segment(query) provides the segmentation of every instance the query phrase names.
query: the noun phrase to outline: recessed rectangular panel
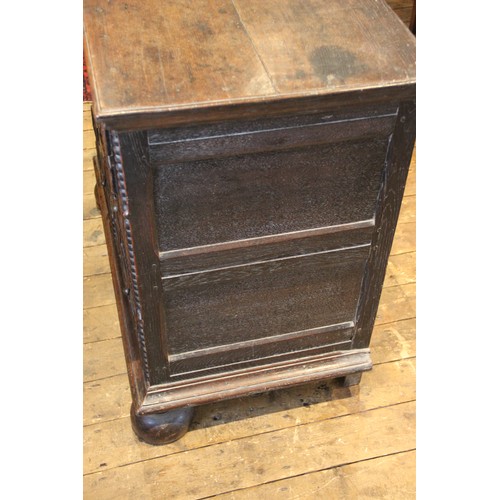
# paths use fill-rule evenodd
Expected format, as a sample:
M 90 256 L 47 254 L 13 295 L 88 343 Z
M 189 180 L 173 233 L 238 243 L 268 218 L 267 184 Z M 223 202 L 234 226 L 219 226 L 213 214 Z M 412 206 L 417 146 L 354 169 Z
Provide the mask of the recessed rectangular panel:
M 167 320 L 166 355 L 179 360 L 197 356 L 195 352 L 206 349 L 208 354 L 218 351 L 227 351 L 249 346 L 249 341 L 254 340 L 260 345 L 267 344 L 272 352 L 287 352 L 287 341 L 302 336 L 293 332 L 305 331 L 304 337 L 338 330 L 338 338 L 331 337 L 330 342 L 347 340 L 342 332 L 350 325 L 340 325 L 354 320 L 358 297 L 369 245 L 363 245 L 347 250 L 337 250 L 197 273 L 188 274 L 163 279 L 165 316 Z M 232 345 L 231 349 L 217 348 Z M 312 329 L 320 329 L 315 332 L 305 332 Z M 320 328 L 330 325 L 322 332 Z
M 210 375 L 218 373 L 257 367 L 321 354 L 333 353 L 335 351 L 347 350 L 351 348 L 353 328 L 347 330 L 326 332 L 322 335 L 312 335 L 283 343 L 277 343 L 271 346 L 257 344 L 251 348 L 245 347 L 232 351 L 223 351 L 219 353 L 205 354 L 198 357 L 169 359 L 170 374 L 177 380 Z M 348 340 L 341 339 L 350 335 Z
M 154 190 L 159 251 L 165 251 L 258 237 L 373 219 L 381 183 L 388 138 L 302 147 L 301 148 L 187 162 L 172 163 L 157 166 L 155 170 Z

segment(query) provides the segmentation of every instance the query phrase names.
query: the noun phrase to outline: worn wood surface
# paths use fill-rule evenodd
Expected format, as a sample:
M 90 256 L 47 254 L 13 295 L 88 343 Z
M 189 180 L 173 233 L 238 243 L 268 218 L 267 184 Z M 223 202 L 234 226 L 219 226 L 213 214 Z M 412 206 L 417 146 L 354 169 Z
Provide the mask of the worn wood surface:
M 415 451 L 408 451 L 334 468 L 330 468 L 321 471 L 287 479 L 275 481 L 265 484 L 241 490 L 234 491 L 216 496 L 222 500 L 253 500 L 257 498 L 289 500 L 291 498 L 304 500 L 333 499 L 380 500 L 409 499 L 415 497 L 415 484 L 416 480 L 415 465 L 416 458 Z
M 397 108 L 394 104 L 374 110 L 374 116 L 370 116 L 370 109 L 363 109 L 358 112 L 321 114 L 280 118 L 272 120 L 249 121 L 219 124 L 211 127 L 189 127 L 159 131 L 156 138 L 148 134 L 150 142 L 150 159 L 154 165 L 176 162 L 226 157 L 237 155 L 287 150 L 297 147 L 364 139 L 388 137 L 392 133 Z M 155 139 L 163 142 L 151 143 Z
M 96 245 L 84 247 L 83 254 L 84 252 L 83 272 L 84 276 L 88 276 L 109 273 L 109 262 L 106 245 Z
M 93 145 L 94 140 L 93 131 L 92 136 L 88 133 L 88 138 L 85 138 L 84 145 L 87 145 L 88 149 L 84 149 L 83 154 L 83 171 L 93 171 L 93 157 L 96 153 L 95 150 L 95 146 L 89 146 L 89 142 L 86 142 L 91 140 Z
M 247 264 L 268 260 L 277 259 L 326 251 L 345 249 L 365 244 L 369 241 L 373 232 L 374 220 L 370 219 L 365 221 L 282 234 L 273 236 L 252 238 L 230 242 L 219 243 L 186 249 L 175 250 L 160 253 L 160 257 L 162 276 L 167 277 L 179 274 Z
M 357 0 L 294 2 L 296 1 L 268 0 L 264 8 L 260 2 L 233 0 L 236 9 L 277 91 L 281 93 L 301 92 L 322 89 L 333 91 L 365 87 L 392 85 L 397 82 L 408 82 L 414 78 L 413 45 L 414 41 L 408 31 L 395 21 L 396 17 L 386 3 Z
M 96 275 L 85 276 L 83 280 L 83 300 L 84 308 L 90 308 L 98 306 L 106 305 L 115 303 L 113 288 L 110 274 L 94 274 Z
M 396 255 L 404 253 L 412 252 L 416 250 L 416 225 L 414 221 L 409 223 L 401 223 L 396 227 L 396 231 L 391 251 L 393 255 Z
M 121 394 L 121 399 L 114 393 L 109 395 L 106 403 L 102 408 L 96 405 L 103 400 L 95 397 L 102 389 L 103 380 L 88 383 L 87 395 L 94 395 L 87 415 L 88 423 L 85 429 L 85 447 L 93 452 L 85 454 L 84 466 L 86 473 L 115 467 L 138 461 L 195 449 L 209 444 L 220 443 L 282 429 L 293 429 L 298 424 L 304 424 L 335 417 L 348 415 L 380 407 L 397 404 L 415 399 L 415 359 L 412 357 L 395 361 L 383 361 L 370 372 L 365 373 L 359 388 L 344 388 L 336 381 L 317 382 L 231 401 L 225 401 L 202 406 L 197 409 L 191 430 L 180 443 L 172 443 L 162 449 L 148 447 L 141 444 L 134 446 L 138 441 L 129 429 L 128 408 L 123 403 L 126 397 L 124 385 L 115 380 L 116 384 L 109 384 L 109 388 Z M 107 466 L 100 466 L 104 461 Z M 114 435 L 120 440 L 113 439 Z
M 403 22 L 406 25 L 411 29 L 412 13 L 413 9 L 416 4 L 416 0 L 386 0 L 386 2 L 394 11 Z
M 84 454 L 85 496 L 89 498 L 204 498 L 210 496 L 251 498 L 260 495 L 289 497 L 297 492 L 305 497 L 315 488 L 329 496 L 415 498 L 414 456 L 415 286 L 415 168 L 411 168 L 395 239 L 392 247 L 371 344 L 374 370 L 364 375 L 360 387 L 344 388 L 339 381 L 321 382 L 239 399 L 208 404 L 197 409 L 189 434 L 182 440 L 160 448 L 139 443 L 131 430 L 128 415 L 130 399 L 125 365 L 109 271 L 105 264 L 103 229 L 95 211 L 92 182 L 92 157 L 95 153 L 88 109 L 84 107 L 84 322 L 84 390 L 85 404 Z M 392 16 L 382 1 L 374 10 L 362 10 L 369 0 L 327 3 L 340 21 L 344 14 L 356 19 L 355 28 L 346 34 L 343 26 L 316 17 L 327 5 L 326 0 L 312 0 L 306 3 L 272 1 L 258 13 L 251 2 L 223 2 L 216 14 L 230 21 L 219 27 L 213 2 L 201 10 L 181 0 L 168 4 L 171 16 L 140 26 L 152 3 L 116 2 L 105 8 L 99 1 L 89 0 L 85 6 L 95 8 L 94 43 L 100 59 L 90 61 L 95 76 L 105 70 L 116 85 L 96 94 L 98 112 L 113 115 L 121 105 L 135 114 L 166 102 L 180 113 L 179 124 L 192 120 L 183 108 L 208 106 L 215 110 L 209 119 L 215 119 L 219 102 L 265 102 L 265 107 L 246 108 L 245 119 L 252 111 L 275 113 L 273 98 L 324 93 L 361 89 L 365 84 L 409 83 L 414 80 L 413 53 L 414 43 L 392 18 L 390 29 L 382 29 Z M 127 46 L 128 73 L 115 55 L 120 29 L 136 25 L 137 44 Z M 174 54 L 159 50 L 166 38 L 186 33 L 196 33 L 177 45 L 179 52 Z M 147 59 L 161 66 L 167 61 L 167 70 L 160 73 L 163 79 L 147 78 L 148 67 L 138 67 Z M 143 143 L 128 135 L 129 152 L 139 159 Z M 151 189 L 152 181 L 141 177 L 132 189 Z M 237 50 L 219 62 L 220 48 L 229 45 Z M 173 21 L 178 27 L 163 38 L 155 36 Z M 218 138 L 205 142 L 209 152 L 218 151 Z M 392 60 L 376 49 L 379 42 L 388 47 Z M 134 227 L 152 226 L 149 218 L 142 218 Z M 322 108 L 325 99 L 302 101 Z M 342 68 L 332 66 L 332 60 L 344 60 Z M 336 45 L 326 45 L 323 41 L 335 39 Z M 406 48 L 395 40 L 407 39 Z M 368 95 L 360 91 L 352 100 Z M 398 466 L 399 477 L 389 471 Z M 397 52 L 400 65 L 394 63 Z
M 377 88 L 411 82 L 415 79 L 414 53 L 415 39 L 387 3 L 368 0 L 313 0 L 303 3 L 292 0 L 272 0 L 264 6 L 258 1 L 222 0 L 216 3 L 206 0 L 194 3 L 186 0 L 177 0 L 165 3 L 158 0 L 118 2 L 107 2 L 103 0 L 86 0 L 84 6 L 85 48 L 97 114 L 102 117 L 126 113 L 138 113 L 154 109 L 167 111 L 232 103 L 281 99 L 287 96 L 304 96 L 321 93 L 330 94 L 369 87 Z
M 371 343 L 374 370 L 364 374 L 360 387 L 345 389 L 334 381 L 311 384 L 249 397 L 206 405 L 198 409 L 190 431 L 179 442 L 163 447 L 153 447 L 139 442 L 131 430 L 129 417 L 130 393 L 113 293 L 109 285 L 98 291 L 98 300 L 91 297 L 99 281 L 110 284 L 111 276 L 103 258 L 104 242 L 100 219 L 84 220 L 84 250 L 88 258 L 85 266 L 84 355 L 84 485 L 86 498 L 203 498 L 212 494 L 222 498 L 289 497 L 296 495 L 355 498 L 415 498 L 415 461 L 414 450 L 413 412 L 403 404 L 415 399 L 415 221 L 412 212 L 416 204 L 405 202 L 400 215 L 411 221 L 398 224 Z M 412 163 L 407 186 L 415 186 L 416 167 Z M 93 178 L 84 175 L 84 192 L 90 192 Z M 187 480 L 183 474 L 196 470 Z M 222 464 L 222 470 L 210 464 Z M 94 146 L 86 143 L 89 153 Z M 274 450 L 280 450 L 278 461 Z
M 184 275 L 163 280 L 167 314 L 169 318 L 169 338 L 168 343 L 171 354 L 222 344 L 248 339 L 258 339 L 270 334 L 275 335 L 345 322 L 352 321 L 355 314 L 364 265 L 369 249 L 368 244 L 356 248 L 297 257 L 286 258 L 281 260 L 192 275 Z M 236 318 L 230 312 L 235 310 L 242 311 Z M 194 338 L 189 332 L 198 332 Z
M 278 363 L 293 358 L 306 349 L 312 349 L 310 356 L 322 354 L 312 334 L 316 328 L 330 326 L 337 330 L 339 324 L 355 320 L 361 282 L 368 291 L 372 270 L 377 272 L 379 287 L 374 287 L 373 305 L 378 301 L 385 267 L 400 201 L 393 191 L 402 196 L 405 169 L 410 160 L 395 150 L 401 175 L 392 181 L 384 198 L 383 212 L 392 214 L 379 220 L 385 229 L 374 243 L 369 258 L 376 264 L 364 265 L 368 256 L 368 242 L 356 249 L 334 250 L 339 266 L 331 267 L 330 250 L 318 254 L 284 257 L 264 262 L 229 267 L 221 260 L 220 268 L 194 274 L 183 272 L 179 275 L 161 277 L 156 242 L 158 237 L 161 251 L 170 251 L 281 234 L 345 224 L 380 216 L 377 204 L 387 148 L 392 148 L 387 136 L 389 129 L 379 128 L 380 124 L 370 130 L 374 137 L 329 144 L 324 144 L 295 148 L 227 157 L 217 151 L 212 159 L 191 162 L 163 161 L 154 165 L 149 162 L 152 142 L 166 144 L 165 138 L 155 138 L 145 131 L 110 133 L 111 151 L 102 152 L 96 165 L 100 187 L 106 175 L 106 188 L 99 194 L 117 219 L 112 231 L 116 235 L 117 263 L 122 276 L 117 292 L 123 299 L 146 379 L 154 385 L 171 382 L 170 377 L 202 376 L 232 368 L 250 369 L 271 357 Z M 366 121 L 381 117 L 372 108 L 370 118 L 361 115 L 322 124 L 358 133 Z M 359 349 L 368 346 L 374 314 L 370 314 L 370 322 L 353 335 Z M 258 357 L 236 342 L 263 339 L 267 341 L 254 348 L 260 352 Z M 251 125 L 244 121 L 234 126 L 276 132 L 259 119 Z M 317 117 L 305 126 L 301 117 L 291 128 L 309 136 L 309 125 L 316 125 Z M 346 338 L 325 336 L 325 342 L 341 351 Z M 278 336 L 294 332 L 308 339 L 279 343 Z M 227 346 L 224 353 L 199 353 L 223 345 Z M 396 124 L 398 136 L 404 117 L 400 110 Z M 163 316 L 167 318 L 168 335 L 162 334 Z M 111 159 L 112 170 L 106 168 L 105 154 Z M 356 370 L 355 362 L 342 368 Z M 386 116 L 394 124 L 394 111 Z M 352 259 L 363 247 L 366 253 Z M 91 219 L 92 209 L 87 209 L 85 216 Z M 408 133 L 408 145 L 414 139 Z M 210 128 L 205 133 L 214 138 Z M 161 298 L 159 289 L 167 292 Z M 349 112 L 360 113 L 357 107 Z M 161 300 L 164 310 L 157 307 Z
M 415 448 L 415 403 L 410 401 L 359 412 L 339 417 L 329 417 L 305 424 L 295 421 L 295 425 L 282 429 L 267 432 L 191 450 L 179 449 L 174 453 L 158 457 L 154 460 L 140 461 L 124 467 L 116 467 L 103 472 L 95 472 L 84 477 L 84 487 L 87 493 L 98 487 L 100 498 L 135 498 L 139 496 L 153 498 L 201 498 L 313 472 L 342 465 L 366 460 Z
M 416 110 L 415 99 L 401 103 L 398 111 L 397 124 L 388 150 L 386 159 L 385 180 L 379 193 L 379 204 L 376 214 L 376 224 L 377 228 L 372 241 L 372 251 L 369 256 L 363 281 L 359 305 L 356 315 L 356 330 L 353 342 L 353 347 L 358 348 L 368 347 L 378 307 L 386 269 L 404 194 L 404 190 L 415 140 L 415 116 Z
M 84 343 L 89 343 L 104 340 L 120 338 L 120 328 L 116 308 L 116 304 L 113 303 L 108 305 L 100 305 L 84 309 L 84 315 L 83 319 L 84 327 Z
M 103 226 L 101 218 L 94 218 L 92 219 L 88 219 L 83 221 L 83 248 L 87 247 L 101 245 L 105 245 L 105 239 Z
M 373 218 L 388 141 L 384 139 L 356 141 L 302 148 L 288 151 L 273 152 L 204 161 L 166 165 L 156 169 L 155 182 L 155 196 L 159 243 L 161 251 L 271 235 L 366 220 Z

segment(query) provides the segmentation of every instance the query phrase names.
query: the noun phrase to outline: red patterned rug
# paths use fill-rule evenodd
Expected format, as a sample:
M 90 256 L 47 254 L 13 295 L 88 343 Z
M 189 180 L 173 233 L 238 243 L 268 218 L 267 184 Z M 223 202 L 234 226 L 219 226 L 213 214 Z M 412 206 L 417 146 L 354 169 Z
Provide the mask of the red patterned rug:
M 83 101 L 91 101 L 92 99 L 91 93 L 88 76 L 87 65 L 86 67 L 85 57 L 83 57 Z

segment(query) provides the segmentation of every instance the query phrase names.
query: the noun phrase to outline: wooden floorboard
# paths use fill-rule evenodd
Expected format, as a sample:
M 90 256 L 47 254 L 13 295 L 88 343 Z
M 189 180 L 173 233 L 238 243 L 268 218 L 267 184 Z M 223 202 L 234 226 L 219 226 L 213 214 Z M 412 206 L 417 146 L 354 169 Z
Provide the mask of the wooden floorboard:
M 375 499 L 400 500 L 415 498 L 415 450 L 405 452 L 400 452 L 339 467 L 330 468 L 321 471 L 293 477 L 234 491 L 216 497 L 222 500 L 246 500 L 265 499 L 282 500 L 299 499 L 303 500 L 338 499 L 371 500 Z
M 83 274 L 85 277 L 94 275 L 109 274 L 110 270 L 109 262 L 106 245 L 102 244 L 103 245 L 88 246 L 83 248 L 84 258 L 84 263 Z
M 415 234 L 416 184 L 416 165 L 413 157 L 373 334 L 371 347 L 374 369 L 363 375 L 360 386 L 347 389 L 332 380 L 198 407 L 190 431 L 181 440 L 166 446 L 156 447 L 139 442 L 133 433 L 129 422 L 130 395 L 102 224 L 95 207 L 92 157 L 95 153 L 89 105 L 84 105 L 83 197 L 84 207 L 83 235 L 84 257 L 83 277 L 84 299 L 84 498 L 89 499 L 197 499 L 214 497 L 228 499 L 279 498 L 376 498 L 415 499 L 415 414 L 416 238 Z
M 99 306 L 92 308 L 84 309 L 83 313 L 84 333 L 84 344 L 89 343 L 112 339 L 120 336 L 119 322 L 115 303 L 107 305 Z
M 98 219 L 89 219 L 83 221 L 83 246 L 84 248 L 97 245 L 105 245 L 105 240 L 104 231 L 101 219 L 97 218 Z
M 299 426 L 397 404 L 415 399 L 415 358 L 409 358 L 378 365 L 370 372 L 363 375 L 363 383 L 358 387 L 348 389 L 340 387 L 335 380 L 301 386 L 283 391 L 279 391 L 203 406 L 198 409 L 190 431 L 180 441 L 160 447 L 154 447 L 137 441 L 130 429 L 127 406 L 120 403 L 119 394 L 124 395 L 123 384 L 116 384 L 115 389 L 119 391 L 113 398 L 118 409 L 113 410 L 117 418 L 105 421 L 98 407 L 93 419 L 100 415 L 101 421 L 85 427 L 84 436 L 85 448 L 93 451 L 84 455 L 84 470 L 86 474 L 122 467 L 129 464 L 189 451 L 194 455 L 196 449 L 286 429 L 293 431 Z M 111 417 L 111 405 L 107 403 L 107 416 Z
M 303 423 L 299 420 L 285 429 L 272 430 L 247 437 L 232 439 L 222 443 L 210 444 L 190 450 L 183 449 L 186 445 L 185 440 L 173 446 L 177 450 L 171 454 L 158 456 L 154 459 L 145 459 L 108 470 L 84 475 L 84 489 L 89 495 L 98 488 L 100 498 L 165 498 L 202 498 L 322 470 L 415 449 L 415 401 L 406 401 L 379 408 L 360 411 L 343 416 Z M 125 450 L 115 448 L 115 452 L 122 457 Z M 154 453 L 165 453 L 166 448 L 162 448 Z M 197 437 L 193 430 L 189 439 Z M 116 436 L 118 445 L 121 441 L 120 436 Z

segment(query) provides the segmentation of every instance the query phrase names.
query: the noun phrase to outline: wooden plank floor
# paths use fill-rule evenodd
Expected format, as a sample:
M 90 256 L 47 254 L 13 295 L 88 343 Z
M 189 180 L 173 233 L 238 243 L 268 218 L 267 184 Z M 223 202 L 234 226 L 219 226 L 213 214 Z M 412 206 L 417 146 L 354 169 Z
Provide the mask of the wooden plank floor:
M 84 190 L 84 429 L 84 498 L 89 499 L 197 499 L 214 497 L 225 499 L 362 499 L 369 498 L 406 499 L 415 498 L 415 317 L 416 257 L 415 246 L 415 155 L 413 160 L 387 272 L 372 342 L 373 371 L 363 375 L 360 386 L 347 389 L 329 381 L 198 407 L 191 429 L 183 439 L 169 445 L 157 447 L 139 442 L 133 433 L 129 421 L 130 396 L 102 224 L 93 196 L 94 178 L 91 158 L 95 154 L 89 104 L 85 102 L 83 114 L 84 138 L 83 162 Z

